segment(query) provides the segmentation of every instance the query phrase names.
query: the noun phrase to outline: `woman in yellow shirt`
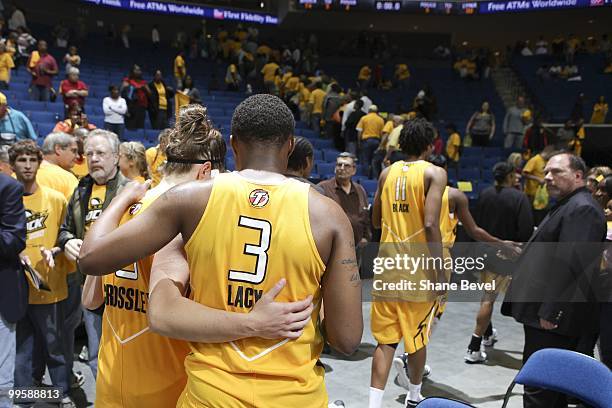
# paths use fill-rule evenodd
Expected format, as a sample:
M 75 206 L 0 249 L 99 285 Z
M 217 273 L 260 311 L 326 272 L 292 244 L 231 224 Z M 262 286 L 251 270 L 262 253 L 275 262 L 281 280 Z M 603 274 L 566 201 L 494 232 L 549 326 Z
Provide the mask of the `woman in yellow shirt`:
M 10 83 L 11 69 L 15 67 L 13 59 L 10 53 L 7 51 L 5 43 L 0 43 L 0 89 L 8 89 L 8 84 Z
M 593 124 L 603 124 L 606 122 L 606 118 L 609 108 L 604 96 L 600 96 L 597 103 L 596 102 L 593 108 L 593 111 L 590 122 Z
M 125 142 L 121 143 L 119 151 L 119 166 L 120 170 L 124 176 L 130 179 L 144 183 L 145 180 L 149 178 L 148 168 L 146 158 L 144 145 L 141 142 Z

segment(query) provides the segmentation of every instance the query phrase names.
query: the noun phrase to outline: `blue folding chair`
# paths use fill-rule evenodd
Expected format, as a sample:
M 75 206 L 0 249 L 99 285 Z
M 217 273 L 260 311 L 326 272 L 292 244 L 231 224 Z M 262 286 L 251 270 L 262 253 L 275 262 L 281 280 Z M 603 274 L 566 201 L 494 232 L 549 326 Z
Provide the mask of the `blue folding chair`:
M 575 397 L 583 402 L 596 408 L 612 408 L 612 373 L 607 366 L 591 357 L 573 351 L 551 348 L 536 351 L 524 365 L 516 376 L 506 393 L 502 407 L 505 408 L 515 384 L 536 387 L 558 392 Z
M 474 407 L 471 405 L 467 404 L 455 400 L 437 397 L 430 397 L 420 402 L 417 406 L 417 408 L 457 408 Z
M 360 183 L 364 188 L 369 195 L 374 195 L 378 186 L 378 181 L 376 180 L 361 180 Z

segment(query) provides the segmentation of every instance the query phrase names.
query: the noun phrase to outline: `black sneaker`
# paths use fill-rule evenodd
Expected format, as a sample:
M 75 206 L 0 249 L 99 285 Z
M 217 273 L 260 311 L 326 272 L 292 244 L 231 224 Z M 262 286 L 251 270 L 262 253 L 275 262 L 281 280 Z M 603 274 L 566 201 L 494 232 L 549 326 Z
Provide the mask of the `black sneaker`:
M 404 353 L 400 356 L 394 358 L 393 362 L 393 366 L 396 370 L 398 374 L 397 375 L 398 384 L 402 387 L 408 389 L 409 383 L 408 358 L 408 354 Z M 425 365 L 423 373 L 423 378 L 427 378 L 431 373 L 431 369 L 429 365 Z

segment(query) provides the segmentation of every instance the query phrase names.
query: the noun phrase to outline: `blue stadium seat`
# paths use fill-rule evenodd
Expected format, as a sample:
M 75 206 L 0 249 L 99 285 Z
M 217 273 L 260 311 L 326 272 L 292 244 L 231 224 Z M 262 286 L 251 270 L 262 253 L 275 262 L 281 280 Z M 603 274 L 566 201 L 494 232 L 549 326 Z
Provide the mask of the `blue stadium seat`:
M 320 149 L 328 149 L 333 148 L 333 141 L 328 139 L 312 138 L 309 139 L 315 148 Z
M 45 137 L 52 132 L 56 124 L 55 122 L 41 122 L 36 124 L 37 130 L 38 128 L 38 133 L 39 137 Z
M 471 181 L 478 181 L 480 178 L 480 170 L 476 169 L 460 169 L 458 176 L 458 180 Z
M 459 163 L 460 167 L 465 168 L 476 168 L 480 167 L 481 160 L 481 156 L 470 156 L 466 157 L 461 157 L 459 161 Z
M 20 100 L 19 103 L 19 110 L 23 112 L 29 111 L 30 112 L 40 112 L 47 111 L 47 103 L 45 102 L 25 100 Z M 11 105 L 11 101 L 9 101 L 9 105 Z
M 313 155 L 313 159 L 316 161 L 322 161 L 324 160 L 323 153 L 322 151 L 318 149 L 314 149 Z
M 377 186 L 377 180 L 362 180 L 360 183 L 364 188 L 368 194 L 368 195 L 373 194 L 376 192 Z
M 326 162 L 330 162 L 335 161 L 337 157 L 340 152 L 335 149 L 331 148 L 326 148 L 322 150 L 322 151 L 324 159 Z
M 327 177 L 335 174 L 335 163 L 328 163 L 318 162 L 316 165 L 316 170 L 318 174 L 325 178 L 327 178 Z
M 55 120 L 55 113 L 46 111 L 31 111 L 29 116 L 32 123 L 51 122 Z
M 493 172 L 492 170 L 484 169 L 486 170 L 482 170 L 482 180 L 487 182 L 491 183 L 494 181 L 494 177 Z

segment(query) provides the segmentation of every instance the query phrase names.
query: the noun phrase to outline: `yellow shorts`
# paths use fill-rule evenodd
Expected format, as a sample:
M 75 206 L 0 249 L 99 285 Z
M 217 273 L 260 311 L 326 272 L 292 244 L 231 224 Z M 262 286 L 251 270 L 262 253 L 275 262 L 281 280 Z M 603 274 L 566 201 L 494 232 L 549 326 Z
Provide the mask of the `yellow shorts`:
M 499 293 L 504 293 L 510 284 L 511 276 L 506 276 L 497 274 L 487 270 L 481 271 L 480 282 L 483 283 L 495 283 L 495 290 L 485 290 L 484 296 L 485 300 L 494 301 Z
M 423 348 L 428 344 L 433 320 L 437 312 L 438 300 L 430 302 L 402 302 L 392 301 L 388 302 L 376 301 L 372 301 L 371 316 L 371 330 L 374 337 L 379 344 L 397 344 L 403 338 L 406 352 L 412 354 Z

